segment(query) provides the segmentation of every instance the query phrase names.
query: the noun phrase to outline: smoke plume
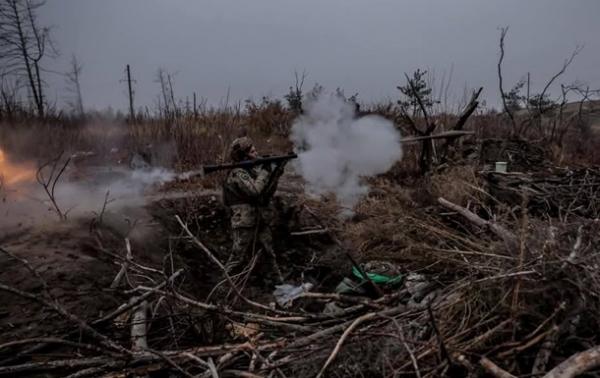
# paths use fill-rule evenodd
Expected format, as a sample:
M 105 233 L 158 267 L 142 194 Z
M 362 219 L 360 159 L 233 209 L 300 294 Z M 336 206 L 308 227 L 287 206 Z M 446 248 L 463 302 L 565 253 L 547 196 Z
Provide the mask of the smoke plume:
M 354 107 L 334 94 L 323 94 L 307 105 L 306 112 L 292 127 L 291 138 L 299 155 L 295 165 L 307 182 L 307 189 L 317 195 L 333 192 L 343 205 L 353 208 L 361 197 L 368 193 L 370 187 L 361 181 L 361 177 L 376 175 L 390 169 L 394 163 L 403 156 L 400 142 L 401 136 L 392 123 L 380 116 L 372 115 L 356 118 Z
M 146 202 L 146 195 L 152 192 L 156 185 L 173 180 L 176 174 L 167 169 L 158 167 L 148 167 L 144 169 L 132 169 L 127 166 L 101 166 L 88 168 L 85 176 L 75 180 L 70 179 L 69 174 L 71 170 L 67 169 L 62 176 L 58 177 L 56 172 L 61 168 L 60 164 L 52 177 L 51 175 L 52 167 L 46 167 L 41 178 L 48 188 L 61 212 L 68 215 L 69 220 L 82 217 L 87 218 L 95 216 L 103 211 L 120 213 L 123 209 L 144 206 Z M 14 226 L 29 226 L 45 224 L 52 222 L 58 219 L 52 199 L 39 182 L 34 179 L 11 185 L 4 185 L 0 190 L 1 211 L 0 220 L 0 237 L 6 232 L 10 232 Z M 34 165 L 29 163 L 33 170 Z

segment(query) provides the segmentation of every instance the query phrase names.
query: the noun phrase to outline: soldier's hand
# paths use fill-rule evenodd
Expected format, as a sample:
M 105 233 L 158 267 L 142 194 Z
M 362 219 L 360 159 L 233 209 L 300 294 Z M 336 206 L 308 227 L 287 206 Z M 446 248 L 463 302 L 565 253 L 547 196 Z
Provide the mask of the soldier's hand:
M 261 169 L 266 171 L 270 173 L 274 170 L 273 169 L 272 164 L 268 163 L 269 164 L 263 164 L 261 167 Z
M 276 174 L 279 176 L 281 176 L 284 172 L 285 165 L 287 164 L 287 161 L 281 161 L 283 162 L 279 162 L 276 167 Z

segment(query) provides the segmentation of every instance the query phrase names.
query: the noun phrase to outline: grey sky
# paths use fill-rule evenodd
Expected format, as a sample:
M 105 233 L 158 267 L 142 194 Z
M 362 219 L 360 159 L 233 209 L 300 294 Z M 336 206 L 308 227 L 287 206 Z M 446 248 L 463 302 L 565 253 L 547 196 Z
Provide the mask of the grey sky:
M 87 107 L 127 109 L 126 85 L 118 81 L 124 78 L 125 65 L 130 63 L 135 80 L 135 106 L 152 106 L 160 88 L 154 77 L 159 66 L 175 72 L 175 94 L 182 98 L 195 92 L 215 105 L 225 96 L 230 85 L 232 101 L 272 94 L 281 98 L 294 82 L 294 69 L 309 71 L 304 87 L 309 90 L 316 81 L 331 91 L 339 86 L 348 94 L 358 93 L 363 102 L 398 97 L 396 86 L 405 84 L 404 73 L 428 67 L 438 81 L 454 67 L 451 90 L 459 98 L 465 87 L 485 87 L 482 97 L 490 103 L 497 103 L 499 98 L 496 66 L 499 54 L 499 26 L 509 26 L 504 66 L 506 87 L 511 86 L 530 70 L 534 91 L 540 88 L 561 66 L 577 45 L 586 46 L 560 81 L 565 83 L 578 79 L 600 88 L 600 0 L 453 0 L 304 0 L 300 1 L 276 0 L 194 0 L 49 0 L 40 15 L 44 23 L 56 26 L 52 33 L 63 56 L 50 64 L 52 69 L 65 72 L 72 53 L 84 64 L 81 81 L 84 103 Z M 54 95 L 61 102 L 65 85 L 63 79 L 52 79 Z

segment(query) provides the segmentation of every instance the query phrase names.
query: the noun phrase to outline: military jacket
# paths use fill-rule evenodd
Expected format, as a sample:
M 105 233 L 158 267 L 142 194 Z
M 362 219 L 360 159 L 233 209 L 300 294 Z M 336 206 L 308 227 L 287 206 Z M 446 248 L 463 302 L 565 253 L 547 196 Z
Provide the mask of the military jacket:
M 230 171 L 223 185 L 223 203 L 231 209 L 231 224 L 232 228 L 238 228 L 255 227 L 259 221 L 270 222 L 271 215 L 269 207 L 261 206 L 259 202 L 263 191 L 268 181 L 269 173 L 259 167 L 254 167 L 250 169 L 235 168 Z

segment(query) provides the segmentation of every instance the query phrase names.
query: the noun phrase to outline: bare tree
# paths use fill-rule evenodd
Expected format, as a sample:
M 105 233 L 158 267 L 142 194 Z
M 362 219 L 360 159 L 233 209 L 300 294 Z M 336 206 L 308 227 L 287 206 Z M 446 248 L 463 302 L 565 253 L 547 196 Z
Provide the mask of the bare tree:
M 289 109 L 297 113 L 303 113 L 303 104 L 304 96 L 302 90 L 303 85 L 305 80 L 308 75 L 305 68 L 300 78 L 297 70 L 294 71 L 295 77 L 295 88 L 291 87 L 289 93 L 284 96 L 288 104 Z
M 10 120 L 16 117 L 19 109 L 20 109 L 18 95 L 21 85 L 18 79 L 10 77 L 2 72 L 0 72 L 0 120 L 4 119 L 8 119 Z
M 511 123 L 513 127 L 513 132 L 516 132 L 517 128 L 517 125 L 514 117 L 513 112 L 507 103 L 507 95 L 504 91 L 503 86 L 503 79 L 501 65 L 505 54 L 504 49 L 504 40 L 506 35 L 508 31 L 508 27 L 504 28 L 501 28 L 500 45 L 500 57 L 497 66 L 499 81 L 499 88 L 501 95 L 504 110 L 508 115 L 510 119 Z
M 156 82 L 160 83 L 161 89 L 161 94 L 163 103 L 162 106 L 165 109 L 159 109 L 166 117 L 175 116 L 179 113 L 179 109 L 176 102 L 172 83 L 172 78 L 174 74 L 169 72 L 163 68 L 159 68 L 157 72 L 157 78 Z M 161 99 L 159 95 L 159 108 L 161 108 Z
M 71 61 L 71 70 L 66 74 L 67 80 L 67 90 L 72 93 L 73 98 L 69 98 L 68 103 L 72 110 L 78 114 L 82 119 L 84 116 L 84 110 L 82 96 L 81 91 L 80 80 L 79 82 L 82 66 L 78 61 L 74 54 Z
M 0 59 L 5 69 L 5 74 L 25 79 L 28 91 L 33 101 L 39 116 L 45 116 L 45 103 L 43 87 L 44 83 L 42 76 L 43 69 L 41 63 L 45 56 L 56 56 L 56 51 L 50 38 L 50 29 L 46 27 L 40 27 L 37 20 L 36 11 L 45 4 L 45 0 L 0 0 L 0 49 L 2 53 Z

